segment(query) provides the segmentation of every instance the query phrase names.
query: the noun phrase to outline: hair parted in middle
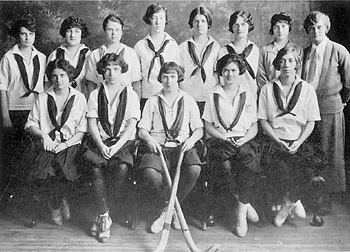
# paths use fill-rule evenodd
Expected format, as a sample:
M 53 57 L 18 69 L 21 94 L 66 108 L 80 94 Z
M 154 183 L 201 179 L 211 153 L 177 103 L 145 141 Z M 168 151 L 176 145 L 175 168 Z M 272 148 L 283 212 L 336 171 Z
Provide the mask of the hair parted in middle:
M 51 81 L 53 71 L 56 69 L 61 69 L 65 71 L 66 72 L 70 82 L 73 81 L 74 75 L 76 70 L 67 60 L 63 59 L 56 59 L 52 61 L 47 65 L 46 72 L 45 71 L 47 78 L 48 76 L 49 81 Z
M 64 38 L 66 37 L 66 32 L 68 29 L 75 28 L 79 28 L 81 31 L 81 38 L 86 38 L 89 34 L 88 29 L 85 22 L 80 18 L 76 18 L 72 16 L 67 17 L 69 18 L 64 19 L 64 20 L 61 25 L 59 34 Z
M 239 75 L 242 75 L 246 70 L 246 66 L 244 61 L 242 57 L 238 55 L 232 54 L 226 54 L 217 61 L 216 67 L 216 71 L 219 76 L 222 76 L 222 72 L 225 67 L 231 63 L 233 63 L 237 65 L 239 70 Z
M 37 32 L 37 28 L 35 19 L 30 15 L 29 15 L 26 17 L 21 19 L 14 22 L 8 34 L 17 39 L 19 39 L 19 36 L 21 27 L 23 27 L 30 31 L 31 32 L 35 33 Z
M 167 9 L 163 6 L 157 3 L 153 3 L 148 7 L 144 16 L 143 17 L 144 22 L 149 25 L 151 24 L 151 19 L 153 15 L 154 14 L 163 11 L 165 12 L 166 23 L 164 24 L 168 24 L 168 13 Z
M 250 31 L 254 30 L 254 23 L 251 15 L 249 12 L 241 10 L 239 10 L 235 12 L 230 16 L 229 25 L 229 30 L 232 34 L 233 32 L 232 26 L 233 26 L 236 22 L 239 17 L 242 17 L 245 23 L 246 22 L 249 26 L 248 32 L 252 32 Z
M 122 28 L 124 27 L 124 23 L 121 18 L 116 15 L 112 14 L 110 14 L 104 19 L 102 24 L 104 32 L 106 29 L 106 25 L 107 27 L 108 22 L 115 22 L 119 23 L 122 27 Z
M 281 65 L 281 61 L 282 57 L 288 54 L 288 53 L 292 53 L 295 59 L 296 63 L 296 69 L 294 70 L 299 70 L 301 67 L 301 59 L 300 57 L 298 48 L 296 46 L 289 44 L 286 45 L 286 46 L 279 50 L 276 57 L 273 61 L 273 65 L 276 70 L 280 71 Z
M 210 11 L 205 7 L 201 6 L 199 6 L 191 11 L 188 23 L 191 29 L 192 27 L 193 29 L 193 21 L 197 14 L 198 15 L 202 15 L 206 18 L 208 25 L 209 30 L 212 26 L 212 19 Z
M 162 74 L 168 73 L 171 71 L 176 71 L 178 76 L 178 83 L 182 82 L 184 79 L 184 69 L 176 63 L 174 62 L 167 62 L 162 65 L 158 75 L 157 81 L 161 83 L 162 78 Z
M 107 66 L 110 65 L 119 65 L 121 68 L 121 73 L 124 73 L 128 71 L 128 65 L 124 60 L 122 55 L 120 55 L 113 53 L 108 53 L 101 58 L 101 59 L 96 65 L 97 72 L 101 75 L 104 76 L 106 69 Z

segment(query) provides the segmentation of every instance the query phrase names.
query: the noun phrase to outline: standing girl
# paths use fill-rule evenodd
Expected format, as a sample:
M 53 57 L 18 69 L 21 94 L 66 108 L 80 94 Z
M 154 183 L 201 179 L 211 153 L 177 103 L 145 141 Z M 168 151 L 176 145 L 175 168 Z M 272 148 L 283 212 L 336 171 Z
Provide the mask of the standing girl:
M 208 31 L 212 26 L 212 21 L 211 14 L 207 8 L 203 7 L 198 7 L 191 11 L 188 23 L 193 34 L 191 38 L 180 44 L 180 61 L 185 71 L 184 76 L 184 81 L 180 84 L 180 88 L 194 97 L 200 110 L 200 114 L 203 114 L 204 105 L 208 94 L 208 90 L 217 84 L 218 80 L 217 76 L 215 74 L 215 66 L 220 48 L 219 44 L 213 37 L 208 35 Z
M 169 34 L 164 31 L 165 26 L 168 22 L 168 14 L 166 8 L 159 4 L 152 4 L 147 9 L 143 19 L 145 23 L 149 26 L 149 33 L 145 38 L 138 41 L 135 46 L 135 50 L 139 58 L 141 69 L 142 78 L 141 85 L 137 92 L 141 95 L 141 111 L 147 99 L 158 92 L 162 89 L 162 85 L 158 80 L 159 71 L 162 65 L 166 62 L 173 61 L 179 64 L 179 48 L 176 42 Z
M 85 70 L 86 60 L 90 53 L 90 49 L 81 43 L 81 39 L 87 37 L 88 33 L 88 29 L 86 25 L 82 19 L 70 16 L 63 21 L 61 25 L 60 31 L 60 35 L 65 39 L 65 43 L 63 44 L 51 53 L 48 58 L 48 63 L 56 59 L 64 59 L 68 61 L 75 69 L 72 82 L 71 83 L 72 87 L 83 93 L 85 95 L 87 95 L 87 91 L 85 79 L 85 75 L 86 69 Z

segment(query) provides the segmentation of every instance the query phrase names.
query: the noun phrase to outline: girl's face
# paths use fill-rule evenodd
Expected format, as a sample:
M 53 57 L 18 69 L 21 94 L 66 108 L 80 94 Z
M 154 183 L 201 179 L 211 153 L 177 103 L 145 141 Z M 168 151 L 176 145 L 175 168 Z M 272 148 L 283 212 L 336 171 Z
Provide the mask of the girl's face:
M 109 63 L 106 67 L 104 75 L 105 80 L 107 84 L 114 84 L 120 81 L 121 79 L 122 73 L 122 69 L 120 65 L 113 64 Z
M 284 77 L 288 77 L 296 74 L 296 70 L 297 64 L 294 54 L 291 52 L 289 52 L 281 58 L 279 64 L 280 64 L 280 68 L 281 76 Z
M 249 29 L 249 24 L 246 22 L 245 22 L 243 17 L 238 17 L 236 21 L 232 26 L 232 27 L 234 38 L 239 39 L 245 39 L 248 37 Z
M 157 12 L 153 14 L 150 20 L 150 25 L 151 33 L 159 33 L 164 32 L 165 28 L 166 20 L 166 14 L 164 10 Z
M 223 68 L 222 72 L 222 76 L 224 80 L 224 84 L 227 85 L 232 85 L 238 77 L 239 75 L 239 68 L 237 64 L 233 62 L 231 62 Z
M 178 74 L 176 70 L 170 70 L 161 75 L 161 79 L 163 87 L 165 90 L 170 91 L 177 90 L 178 88 Z
M 80 45 L 82 32 L 80 28 L 74 27 L 67 29 L 65 33 L 65 36 L 67 44 L 70 46 Z
M 276 41 L 280 41 L 283 40 L 288 39 L 289 33 L 289 25 L 286 23 L 282 21 L 279 21 L 274 25 L 273 30 L 273 34 L 275 38 Z
M 21 26 L 19 33 L 19 43 L 20 47 L 30 47 L 34 44 L 35 38 L 35 32 L 32 32 L 27 29 L 28 28 L 22 27 Z
M 59 68 L 55 68 L 52 73 L 51 76 L 51 81 L 54 86 L 55 89 L 61 90 L 69 87 L 70 83 L 69 78 L 67 74 L 63 69 Z
M 108 21 L 106 26 L 105 31 L 106 36 L 109 43 L 119 43 L 121 39 L 122 35 L 122 28 L 123 28 L 121 24 L 117 22 L 112 21 Z
M 205 16 L 200 14 L 198 14 L 194 17 L 192 25 L 194 27 L 192 28 L 195 35 L 200 35 L 207 34 L 208 30 L 208 24 L 207 20 Z
M 326 36 L 327 32 L 327 28 L 323 20 L 324 19 L 319 19 L 315 24 L 310 26 L 308 30 L 308 33 L 310 38 L 313 43 L 317 45 L 321 42 L 323 41 L 323 40 Z

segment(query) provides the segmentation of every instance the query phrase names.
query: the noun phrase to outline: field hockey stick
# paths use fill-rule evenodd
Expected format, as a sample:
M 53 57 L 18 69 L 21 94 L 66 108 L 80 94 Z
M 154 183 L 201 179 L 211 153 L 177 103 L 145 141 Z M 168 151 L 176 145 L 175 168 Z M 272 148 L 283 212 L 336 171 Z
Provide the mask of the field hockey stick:
M 202 252 L 196 245 L 193 240 L 183 213 L 179 202 L 176 196 L 175 201 L 175 207 L 181 227 L 186 243 L 189 248 L 192 252 Z M 160 153 L 160 156 L 164 172 L 165 172 L 166 179 L 169 187 L 171 187 L 172 183 L 168 168 L 166 162 L 162 153 Z M 214 252 L 219 250 L 219 246 L 215 244 L 212 245 L 212 246 L 205 250 L 205 252 Z M 165 249 L 166 242 L 168 241 L 165 241 L 164 247 Z M 160 242 L 164 243 L 161 238 Z
M 169 237 L 170 229 L 175 201 L 176 196 L 177 192 L 180 175 L 182 161 L 183 159 L 184 153 L 185 152 L 181 151 L 176 169 L 175 175 L 170 198 L 167 210 L 164 224 L 160 241 L 157 247 L 154 251 L 155 252 L 162 252 L 164 251 Z

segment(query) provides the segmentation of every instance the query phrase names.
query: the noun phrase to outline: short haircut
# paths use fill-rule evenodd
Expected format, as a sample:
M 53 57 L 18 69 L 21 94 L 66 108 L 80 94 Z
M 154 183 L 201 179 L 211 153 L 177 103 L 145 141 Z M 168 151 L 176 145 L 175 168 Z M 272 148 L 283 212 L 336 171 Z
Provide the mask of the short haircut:
M 35 33 L 37 32 L 37 28 L 36 23 L 34 18 L 30 16 L 27 17 L 16 21 L 15 22 L 10 31 L 10 35 L 15 38 L 18 39 L 19 37 L 21 27 L 24 27 L 30 31 Z
M 249 27 L 248 33 L 254 29 L 254 23 L 252 17 L 250 13 L 242 10 L 240 10 L 235 12 L 230 16 L 229 25 L 229 30 L 232 34 L 233 32 L 232 26 L 236 23 L 236 22 L 239 17 L 242 17 L 244 21 L 244 22 L 248 23 Z
M 128 64 L 124 61 L 123 56 L 113 53 L 108 53 L 100 59 L 100 60 L 96 65 L 97 72 L 101 75 L 104 76 L 106 69 L 107 66 L 110 65 L 119 65 L 121 68 L 121 73 L 124 73 L 128 71 Z
M 81 30 L 82 34 L 81 33 L 81 38 L 86 38 L 88 35 L 89 34 L 88 29 L 85 22 L 81 19 L 70 16 L 64 20 L 61 25 L 60 30 L 60 35 L 65 38 L 66 36 L 66 31 L 69 29 L 74 28 L 78 28 Z
M 103 21 L 103 24 L 102 24 L 104 32 L 106 29 L 106 25 L 107 27 L 108 22 L 115 22 L 119 23 L 122 27 L 122 28 L 124 27 L 124 23 L 121 19 L 121 18 L 113 14 L 108 15 Z
M 326 27 L 326 35 L 330 29 L 331 25 L 329 16 L 319 11 L 313 11 L 308 15 L 304 21 L 304 23 L 303 25 L 305 30 L 308 35 L 309 31 L 309 28 L 321 20 L 323 20 L 324 23 Z
M 275 69 L 279 71 L 281 66 L 281 61 L 282 57 L 289 53 L 292 53 L 296 61 L 296 70 L 299 70 L 301 67 L 301 58 L 299 54 L 299 51 L 297 47 L 293 45 L 288 44 L 280 50 L 278 52 L 276 57 L 273 61 L 273 65 Z
M 163 82 L 161 81 L 162 75 L 163 74 L 167 73 L 170 71 L 176 71 L 178 75 L 178 83 L 182 82 L 184 79 L 184 69 L 180 66 L 174 62 L 167 62 L 162 65 L 157 78 L 158 82 Z
M 73 77 L 76 70 L 67 60 L 63 59 L 55 59 L 48 64 L 46 70 L 46 75 L 48 78 L 50 82 L 51 80 L 53 71 L 58 68 L 63 70 L 66 72 L 70 82 L 73 81 Z
M 164 24 L 168 24 L 168 13 L 167 9 L 163 6 L 157 3 L 153 3 L 148 7 L 144 16 L 143 17 L 144 22 L 149 25 L 151 24 L 151 19 L 153 15 L 154 14 L 163 11 L 165 12 L 166 23 Z
M 238 55 L 232 54 L 226 54 L 217 61 L 216 67 L 216 71 L 219 76 L 222 76 L 222 72 L 225 67 L 231 63 L 235 63 L 238 67 L 239 71 L 239 75 L 242 75 L 246 70 L 246 66 L 244 61 L 242 57 Z
M 191 11 L 188 23 L 191 29 L 192 27 L 193 29 L 193 21 L 197 14 L 198 15 L 202 15 L 206 18 L 208 25 L 209 30 L 212 26 L 212 19 L 210 11 L 205 7 L 200 6 L 192 10 L 192 13 Z
M 291 31 L 292 25 L 292 20 L 290 16 L 286 13 L 285 12 L 281 12 L 273 15 L 270 22 L 271 22 L 271 24 L 269 32 L 270 35 L 273 35 L 273 29 L 277 22 L 282 22 L 286 23 L 289 27 L 289 31 Z

